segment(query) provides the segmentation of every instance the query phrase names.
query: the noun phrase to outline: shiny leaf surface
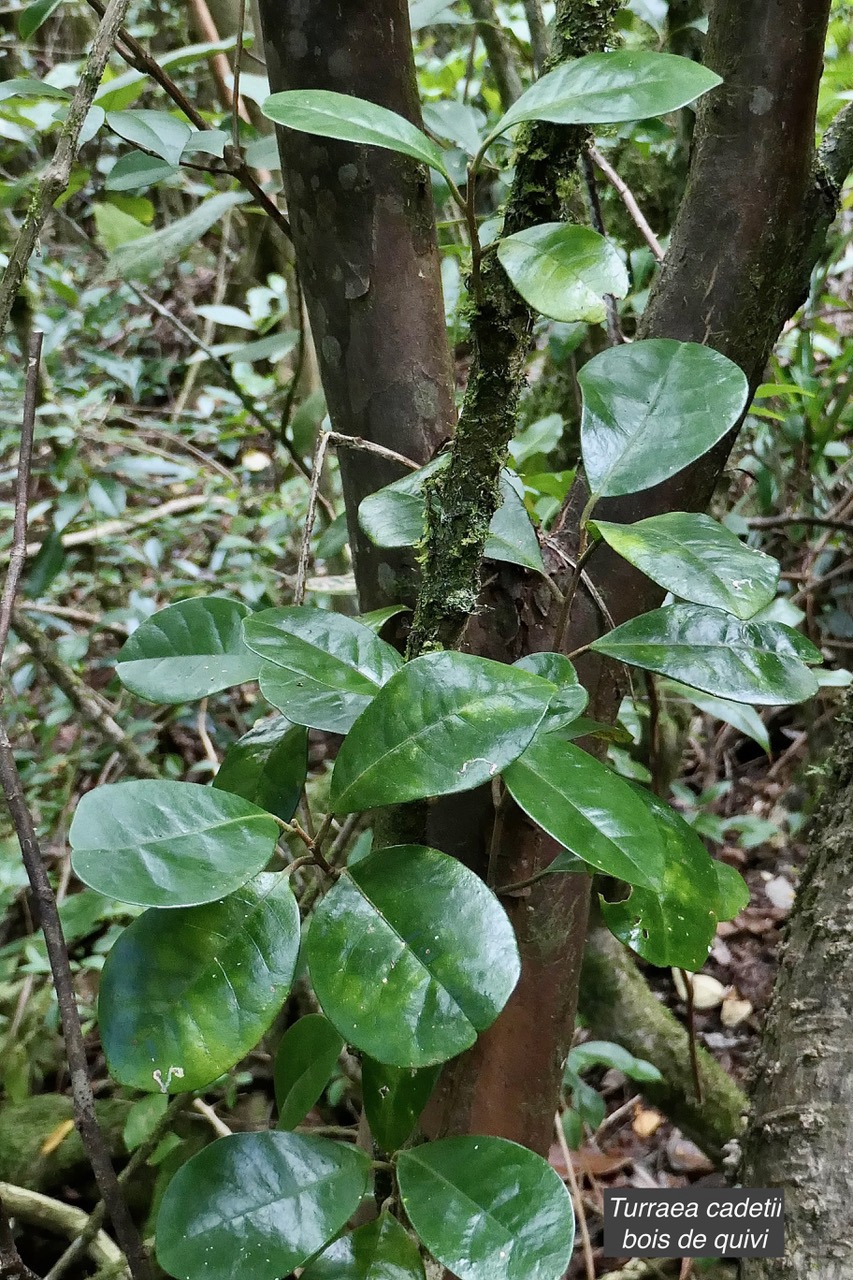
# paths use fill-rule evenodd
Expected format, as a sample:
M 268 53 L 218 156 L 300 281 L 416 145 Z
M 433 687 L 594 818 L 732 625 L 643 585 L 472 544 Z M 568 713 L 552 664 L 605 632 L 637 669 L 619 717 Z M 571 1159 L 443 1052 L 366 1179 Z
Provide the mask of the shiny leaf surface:
M 780 571 L 779 564 L 771 557 L 742 543 L 732 532 L 707 515 L 672 512 L 640 521 L 632 525 L 621 525 L 603 521 L 592 521 L 591 526 L 619 555 L 672 594 L 686 601 L 721 609 L 743 620 L 750 618 L 774 599 Z
M 585 227 L 558 222 L 532 226 L 502 240 L 497 249 L 498 258 L 516 289 L 532 308 L 545 316 L 565 322 L 602 323 L 606 317 L 605 294 L 623 298 L 630 288 L 627 271 L 619 255 L 603 236 Z
M 722 612 L 695 605 L 675 604 L 634 618 L 593 643 L 592 649 L 634 666 L 666 675 L 694 688 L 737 702 L 771 705 L 793 704 L 811 698 L 818 688 L 815 676 L 804 664 L 819 662 L 822 656 L 807 639 L 782 622 L 741 622 Z
M 140 625 L 123 646 L 117 658 L 117 674 L 123 685 L 139 696 L 155 702 L 174 704 L 203 698 L 238 684 L 257 679 L 260 665 L 258 659 L 244 644 L 242 636 L 243 620 L 250 612 L 241 602 L 215 597 L 185 600 L 165 608 Z
M 99 1016 L 102 1043 L 111 1075 L 121 1084 L 143 1090 L 181 1092 L 203 1088 L 232 1067 L 254 1047 L 267 1030 L 288 995 L 297 959 L 300 934 L 298 909 L 286 877 L 266 873 L 218 903 L 172 911 L 151 910 L 142 914 L 123 932 L 107 956 L 100 985 Z
M 322 1094 L 332 1074 L 344 1045 L 343 1039 L 322 1015 L 312 1014 L 301 1017 L 284 1033 L 276 1055 L 274 1070 L 274 1084 L 279 1117 L 278 1128 L 291 1130 L 301 1123 Z
M 285 821 L 289 821 L 295 812 L 307 775 L 307 730 L 302 726 L 293 724 L 284 717 L 277 718 L 257 725 L 228 748 L 213 783 L 215 788 L 239 795 Z
M 575 667 L 565 656 L 552 652 L 537 652 L 522 657 L 514 665 L 519 668 L 535 674 L 557 686 L 558 691 L 552 698 L 539 732 L 544 733 L 565 729 L 580 717 L 587 705 L 588 694 L 579 681 Z
M 335 812 L 351 812 L 471 789 L 492 779 L 527 747 L 554 694 L 554 686 L 532 674 L 488 660 L 455 652 L 427 654 L 407 664 L 387 683 L 352 728 L 338 755 L 331 783 L 330 804 Z
M 390 1154 L 398 1150 L 411 1135 L 438 1079 L 440 1067 L 436 1066 L 420 1069 L 398 1068 L 385 1065 L 364 1054 L 362 1061 L 362 1087 L 363 1103 L 372 1135 L 380 1148 Z
M 69 831 L 74 873 L 86 884 L 110 898 L 142 906 L 180 907 L 212 902 L 236 890 L 263 869 L 274 852 L 280 829 L 270 816 L 241 797 L 196 784 L 144 779 L 101 786 L 82 796 Z
M 748 385 L 744 373 L 727 358 L 708 347 L 666 339 L 651 339 L 610 348 L 591 359 L 577 376 L 583 395 L 581 443 L 585 471 L 591 491 L 602 497 L 637 492 L 670 478 L 708 451 L 737 422 L 748 401 Z
M 342 614 L 302 606 L 262 611 L 246 619 L 244 633 L 247 645 L 263 660 L 260 682 L 263 695 L 293 722 L 331 732 L 346 733 L 385 682 L 402 666 L 402 657 L 368 627 Z
M 360 1149 L 320 1138 L 281 1132 L 235 1134 L 218 1139 L 184 1164 L 169 1183 L 159 1211 L 156 1233 L 157 1257 L 161 1267 L 180 1280 L 236 1280 L 237 1276 L 257 1280 L 279 1280 L 322 1248 L 343 1227 L 368 1189 L 369 1159 Z
M 397 1067 L 423 1067 L 449 1059 L 473 1043 L 477 1035 L 494 1021 L 514 989 L 520 970 L 514 933 L 504 910 L 482 880 L 455 859 L 423 846 L 397 846 L 371 855 L 345 871 L 316 909 L 304 946 L 311 979 L 325 1015 L 347 1041 L 379 1061 Z
M 417 1245 L 402 1225 L 388 1213 L 384 1213 L 331 1244 L 303 1273 L 303 1280 L 424 1280 L 424 1268 Z
M 561 1179 L 548 1163 L 532 1151 L 504 1139 L 488 1137 L 450 1137 L 399 1154 L 398 1175 L 403 1205 L 414 1229 L 432 1254 L 461 1280 L 561 1280 L 571 1259 L 574 1236 L 574 1219 L 569 1195 Z

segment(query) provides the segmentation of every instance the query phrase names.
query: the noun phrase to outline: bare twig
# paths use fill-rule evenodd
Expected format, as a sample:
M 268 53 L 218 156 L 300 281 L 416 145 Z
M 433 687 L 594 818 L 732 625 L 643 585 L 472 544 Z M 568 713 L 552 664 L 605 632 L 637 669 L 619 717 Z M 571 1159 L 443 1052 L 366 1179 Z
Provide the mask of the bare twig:
M 190 1100 L 190 1094 L 180 1094 L 173 1100 L 147 1139 L 136 1148 L 118 1179 L 122 1186 L 128 1184 L 142 1166 L 146 1163 L 179 1112 L 187 1106 Z M 71 1265 L 87 1250 L 90 1243 L 97 1235 L 105 1218 L 106 1208 L 102 1199 L 92 1211 L 84 1228 L 60 1257 L 48 1273 L 44 1280 L 60 1280 Z
M 242 119 L 249 122 L 249 117 L 244 105 L 239 102 L 236 90 L 229 87 L 228 80 L 231 70 L 225 53 L 216 53 L 211 60 L 211 66 L 220 102 L 226 110 L 234 109 Z M 221 38 L 206 0 L 190 0 L 190 8 L 203 38 L 210 43 L 218 43 Z
M 330 441 L 329 432 L 320 432 L 313 460 L 309 498 L 301 545 L 294 592 L 294 605 L 301 605 L 304 600 L 307 572 L 310 555 L 311 540 L 316 516 L 316 509 L 325 456 Z
M 181 514 L 196 508 L 208 506 L 212 510 L 221 509 L 230 505 L 227 500 L 206 494 L 180 496 L 131 516 L 99 522 L 89 528 L 61 535 L 62 548 L 68 548 L 102 542 L 114 536 L 151 523 L 156 523 L 173 515 Z M 42 547 L 40 542 L 27 543 L 26 554 L 28 558 L 36 555 Z
M 581 159 L 592 224 L 595 231 L 604 238 L 606 233 L 593 164 L 588 152 L 583 152 Z M 624 343 L 625 339 L 621 329 L 615 297 L 611 293 L 604 296 L 609 343 L 613 346 Z
M 367 452 L 379 457 L 398 463 L 411 471 L 418 470 L 420 465 L 404 455 L 383 446 L 356 436 L 351 436 L 337 432 L 331 431 L 326 433 L 329 443 L 338 448 L 350 449 Z
M 15 511 L 12 546 L 9 558 L 9 566 L 0 603 L 0 662 L 3 656 L 12 618 L 12 611 L 26 557 L 27 517 L 39 374 L 43 336 L 40 331 L 33 331 L 29 343 L 23 417 L 16 486 Z
M 130 0 L 109 0 L 93 42 L 84 68 L 68 109 L 55 151 L 30 202 L 24 222 L 9 256 L 8 264 L 0 281 L 0 338 L 5 331 L 14 301 L 25 278 L 27 267 L 42 229 L 50 214 L 55 202 L 67 189 L 83 125 L 99 85 Z
M 220 762 L 207 727 L 208 700 L 205 696 L 200 702 L 197 715 L 197 731 L 207 760 L 213 767 L 214 771 L 218 770 Z
M 596 147 L 590 146 L 588 150 L 589 155 L 620 196 L 629 214 L 658 262 L 664 262 L 664 252 L 627 183 L 621 177 Z
M 117 34 L 123 48 L 118 48 L 119 55 L 132 67 L 150 76 L 199 130 L 208 130 L 208 123 L 190 100 L 168 74 L 133 36 L 122 27 Z M 241 156 L 234 155 L 228 170 L 255 199 L 260 207 L 271 217 L 281 232 L 290 240 L 291 234 L 289 222 L 272 197 L 267 193 Z M 87 0 L 96 13 L 103 14 L 104 8 L 101 0 Z
M 204 1118 L 216 1134 L 220 1137 L 224 1137 L 231 1136 L 232 1130 L 223 1122 L 210 1105 L 204 1102 L 203 1099 L 197 1097 L 193 1100 L 192 1108 Z
M 33 819 L 24 796 L 22 783 L 5 726 L 0 722 L 0 782 L 19 842 L 50 964 L 64 1038 L 76 1123 L 102 1197 L 106 1204 L 117 1239 L 125 1254 L 134 1280 L 148 1280 L 150 1272 L 146 1253 L 119 1186 L 106 1142 L 95 1113 L 94 1098 L 71 968 L 58 908 L 43 859 Z M 15 525 L 26 538 L 28 492 L 20 486 L 16 499 Z M 4 591 L 10 612 L 14 605 L 14 594 Z
M 233 67 L 233 81 L 231 90 L 232 100 L 232 143 L 236 151 L 240 145 L 240 128 L 241 108 L 240 87 L 241 65 L 243 52 L 246 12 L 246 0 L 238 0 L 238 18 Z
M 89 1228 L 90 1216 L 85 1211 L 28 1188 L 0 1182 L 0 1197 L 11 1215 L 30 1226 L 37 1226 L 50 1233 L 67 1237 L 75 1236 Z M 99 1229 L 90 1235 L 86 1246 L 92 1261 L 100 1266 L 114 1266 L 123 1262 L 122 1254 L 113 1240 L 104 1232 Z M 7 1273 L 0 1268 L 0 1276 L 6 1277 Z
M 524 8 L 529 30 L 535 70 L 537 75 L 541 73 L 549 54 L 549 41 L 547 25 L 544 18 L 540 0 L 524 0 Z
M 76 710 L 96 728 L 106 740 L 112 743 L 131 771 L 144 778 L 156 779 L 161 775 L 136 744 L 114 719 L 110 705 L 63 661 L 40 628 L 29 620 L 21 607 L 13 610 L 13 628 L 27 646 L 37 662 L 50 677 Z
M 748 527 L 754 529 L 766 529 L 783 528 L 799 525 L 806 525 L 820 527 L 853 535 L 853 523 L 847 521 L 807 514 L 797 515 L 792 514 L 766 517 L 753 517 L 746 519 Z
M 557 1113 L 554 1120 L 556 1137 L 566 1165 L 569 1184 L 581 1237 L 587 1280 L 595 1280 L 596 1273 L 590 1237 L 587 1225 L 584 1205 L 572 1159 L 559 1114 Z

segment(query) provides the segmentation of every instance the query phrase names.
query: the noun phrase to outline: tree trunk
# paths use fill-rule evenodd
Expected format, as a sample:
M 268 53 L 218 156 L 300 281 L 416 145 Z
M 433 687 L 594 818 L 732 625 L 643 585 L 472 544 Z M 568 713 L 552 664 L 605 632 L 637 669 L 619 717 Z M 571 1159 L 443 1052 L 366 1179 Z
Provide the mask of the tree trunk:
M 743 1261 L 743 1280 L 847 1280 L 853 1273 L 853 1203 L 850 1196 L 849 1169 L 853 1140 L 853 1076 L 850 1066 L 853 1049 L 853 862 L 849 856 L 853 839 L 853 699 L 848 698 L 831 755 L 832 769 L 810 837 L 810 855 L 800 883 L 781 957 L 781 963 L 755 1069 L 752 1109 L 744 1150 L 742 1181 L 750 1187 L 781 1186 L 785 1187 L 786 1255 L 783 1259 L 751 1259 Z
M 383 445 L 424 464 L 451 435 L 455 421 L 453 369 L 446 335 L 432 193 L 427 172 L 413 160 L 378 148 L 367 148 L 279 128 L 284 184 L 300 279 L 305 295 L 331 421 L 336 431 Z M 269 81 L 273 91 L 303 88 L 326 89 L 370 99 L 422 126 L 406 0 L 343 0 L 260 0 Z M 342 450 L 340 464 L 360 602 L 363 610 L 412 600 L 416 570 L 412 553 L 377 549 L 359 532 L 356 509 L 365 495 L 403 475 L 401 466 L 369 454 Z

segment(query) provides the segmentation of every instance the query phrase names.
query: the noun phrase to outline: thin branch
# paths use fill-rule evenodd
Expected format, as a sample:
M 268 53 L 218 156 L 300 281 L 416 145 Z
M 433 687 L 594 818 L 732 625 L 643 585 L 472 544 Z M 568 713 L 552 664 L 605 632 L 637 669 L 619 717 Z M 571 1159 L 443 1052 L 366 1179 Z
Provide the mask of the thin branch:
M 420 465 L 404 455 L 378 444 L 374 443 L 363 438 L 331 431 L 326 433 L 329 443 L 338 448 L 351 449 L 367 452 L 390 461 L 396 462 L 410 471 L 420 470 Z
M 69 666 L 61 659 L 41 629 L 28 619 L 22 608 L 14 608 L 12 625 L 15 631 L 26 644 L 36 661 L 46 672 L 76 710 L 97 729 L 99 733 L 113 745 L 131 771 L 143 778 L 156 779 L 161 775 L 136 744 L 114 719 L 109 705 Z
M 39 1280 L 38 1276 L 25 1264 L 20 1256 L 15 1242 L 7 1209 L 2 1193 L 3 1189 L 0 1183 L 0 1279 L 5 1280 Z
M 218 1137 L 227 1137 L 232 1135 L 232 1131 L 220 1118 L 209 1104 L 205 1103 L 202 1098 L 196 1097 L 192 1103 L 192 1108 L 206 1120 Z
M 28 1188 L 6 1183 L 0 1183 L 0 1195 L 9 1213 L 27 1225 L 39 1227 L 47 1233 L 69 1237 L 77 1236 L 88 1228 L 91 1216 L 83 1210 Z M 104 1232 L 99 1229 L 90 1236 L 88 1243 L 88 1252 L 92 1261 L 100 1267 L 122 1265 L 121 1275 L 126 1275 L 121 1252 L 113 1240 Z M 6 1273 L 0 1267 L 0 1276 L 6 1277 Z
M 134 1280 L 148 1280 L 150 1273 L 146 1252 L 121 1192 L 105 1139 L 96 1117 L 94 1099 L 70 962 L 56 900 L 41 852 L 33 819 L 24 795 L 22 783 L 5 726 L 0 722 L 0 782 L 18 839 L 31 888 L 33 902 L 44 937 L 55 989 L 65 1044 L 76 1123 L 102 1197 L 106 1203 L 118 1242 L 124 1251 Z M 28 508 L 28 490 L 20 485 L 16 498 L 15 525 L 26 538 Z M 14 607 L 14 591 L 3 591 L 10 610 Z M 22 459 L 23 468 L 29 468 L 29 462 Z
M 585 151 L 581 158 L 582 166 L 593 228 L 603 238 L 606 232 L 593 164 L 589 152 Z M 621 329 L 615 297 L 611 294 L 606 294 L 604 298 L 606 313 L 607 328 L 610 345 L 615 346 L 624 343 L 625 339 Z
M 620 196 L 629 214 L 658 262 L 663 263 L 665 255 L 663 249 L 642 212 L 629 186 L 621 177 L 596 147 L 590 146 L 588 150 L 589 155 Z
M 239 113 L 240 117 L 249 123 L 249 117 L 244 106 L 238 102 L 236 91 L 229 86 L 228 81 L 231 70 L 226 55 L 221 52 L 212 55 L 211 66 L 218 96 L 223 107 L 230 112 L 232 108 Z M 206 0 L 189 0 L 189 5 L 203 38 L 210 43 L 218 43 L 221 37 Z
M 544 18 L 540 0 L 524 0 L 524 10 L 529 29 L 535 72 L 540 75 L 548 58 L 550 45 L 547 26 Z
M 294 592 L 294 605 L 301 605 L 304 600 L 312 534 L 316 517 L 316 510 L 325 456 L 330 440 L 330 433 L 320 432 L 313 460 L 309 498 L 301 545 Z
M 168 74 L 133 36 L 122 27 L 118 33 L 118 38 L 125 47 L 117 50 L 127 64 L 152 78 L 199 130 L 209 129 L 208 123 L 190 100 Z M 273 198 L 266 192 L 243 158 L 238 154 L 233 156 L 228 170 L 246 190 L 251 193 L 259 205 L 287 238 L 291 240 L 291 229 L 288 221 Z M 100 0 L 88 0 L 89 5 L 99 14 L 103 14 L 105 8 Z
M 135 1175 L 147 1162 L 174 1119 L 189 1104 L 190 1094 L 179 1094 L 171 1103 L 146 1140 L 136 1148 L 119 1177 L 119 1183 L 123 1186 L 127 1185 Z M 90 1243 L 98 1235 L 106 1214 L 106 1207 L 102 1199 L 88 1216 L 85 1227 L 60 1257 L 48 1273 L 44 1280 L 60 1280 L 71 1265 L 87 1250 Z
M 35 329 L 31 335 L 29 344 L 23 416 L 16 485 L 13 537 L 8 569 L 0 604 L 0 662 L 3 656 L 12 618 L 12 611 L 26 557 L 27 518 L 31 467 L 43 333 Z
M 95 543 L 101 543 L 114 536 L 151 523 L 156 523 L 173 515 L 181 514 L 199 507 L 209 507 L 213 510 L 222 509 L 230 505 L 226 499 L 204 494 L 194 495 L 183 495 L 129 517 L 112 519 L 100 522 L 87 529 L 74 531 L 61 536 L 61 544 L 65 549 Z M 39 542 L 31 542 L 26 545 L 27 558 L 37 555 L 43 544 Z M 27 609 L 37 607 L 26 604 Z
M 235 150 L 239 150 L 240 144 L 240 129 L 241 109 L 240 86 L 241 66 L 243 51 L 247 0 L 238 0 L 238 16 L 235 51 L 234 49 L 232 96 L 232 143 Z
M 842 520 L 812 515 L 802 515 L 785 515 L 762 517 L 753 517 L 746 519 L 748 527 L 754 529 L 767 529 L 782 528 L 799 525 L 807 525 L 825 528 L 853 535 L 853 523 Z
M 35 249 L 40 233 L 50 214 L 56 201 L 67 189 L 78 147 L 81 130 L 101 81 L 104 70 L 130 0 L 109 0 L 75 91 L 54 153 L 30 202 L 24 222 L 9 256 L 8 264 L 0 281 L 0 338 L 5 331 L 13 304 L 24 281 L 29 261 Z
M 559 1113 L 555 1113 L 554 1121 L 556 1137 L 567 1169 L 567 1174 L 582 1242 L 584 1261 L 587 1280 L 595 1280 L 596 1271 L 583 1200 L 574 1167 L 571 1153 L 565 1135 Z
M 471 12 L 477 21 L 477 31 L 484 44 L 503 110 L 507 110 L 521 95 L 523 86 L 511 52 L 510 46 L 492 0 L 469 0 Z

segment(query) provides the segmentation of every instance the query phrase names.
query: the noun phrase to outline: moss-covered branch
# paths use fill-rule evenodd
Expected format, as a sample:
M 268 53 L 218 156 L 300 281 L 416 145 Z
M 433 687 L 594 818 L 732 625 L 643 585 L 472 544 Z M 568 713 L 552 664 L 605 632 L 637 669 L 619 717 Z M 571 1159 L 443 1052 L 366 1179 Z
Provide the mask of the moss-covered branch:
M 746 1096 L 712 1057 L 699 1047 L 698 1062 L 704 1100 L 696 1099 L 687 1031 L 651 992 L 627 950 L 602 926 L 590 931 L 584 959 L 578 1005 L 594 1037 L 616 1042 L 633 1054 L 654 1064 L 665 1078 L 660 1084 L 644 1084 L 642 1093 L 659 1108 L 712 1159 L 720 1163 L 725 1145 L 742 1133 L 747 1105 Z
M 460 421 L 453 442 L 449 465 L 427 487 L 427 527 L 423 550 L 423 576 L 409 646 L 410 657 L 437 647 L 454 647 L 476 603 L 480 585 L 480 566 L 488 527 L 498 504 L 499 478 L 514 427 L 531 339 L 533 314 L 511 285 L 492 246 L 483 255 L 470 329 L 473 349 L 472 366 Z M 504 215 L 503 235 L 562 217 L 564 195 L 587 137 L 587 129 L 537 122 L 523 127 L 519 136 L 515 175 Z M 603 48 L 611 38 L 619 0 L 562 0 L 557 11 L 554 63 Z

